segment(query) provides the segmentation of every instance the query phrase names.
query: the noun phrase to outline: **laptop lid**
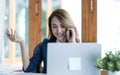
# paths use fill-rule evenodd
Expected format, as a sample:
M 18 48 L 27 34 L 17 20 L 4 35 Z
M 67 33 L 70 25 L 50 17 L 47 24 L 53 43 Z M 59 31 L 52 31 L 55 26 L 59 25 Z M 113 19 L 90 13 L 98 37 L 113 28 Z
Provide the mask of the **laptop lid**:
M 47 57 L 48 55 L 47 60 L 48 60 L 47 63 L 47 75 L 100 75 L 100 71 L 99 70 L 95 68 L 96 60 L 97 58 L 101 56 L 101 45 L 96 43 L 48 43 L 48 48 Z

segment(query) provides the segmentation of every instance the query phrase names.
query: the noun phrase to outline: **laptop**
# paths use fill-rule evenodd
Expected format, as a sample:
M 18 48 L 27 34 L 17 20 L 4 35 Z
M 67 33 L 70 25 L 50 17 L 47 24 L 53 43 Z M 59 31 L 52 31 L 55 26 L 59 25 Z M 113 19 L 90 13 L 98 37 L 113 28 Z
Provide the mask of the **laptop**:
M 101 45 L 97 43 L 48 43 L 47 62 L 47 75 L 100 75 L 100 71 L 97 69 L 96 69 L 95 65 L 96 63 L 96 59 L 101 56 Z

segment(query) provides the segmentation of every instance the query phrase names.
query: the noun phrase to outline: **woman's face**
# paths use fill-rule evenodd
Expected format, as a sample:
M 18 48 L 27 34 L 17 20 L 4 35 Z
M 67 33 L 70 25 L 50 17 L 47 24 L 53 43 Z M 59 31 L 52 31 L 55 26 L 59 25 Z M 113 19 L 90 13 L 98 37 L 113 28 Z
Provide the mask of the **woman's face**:
M 65 42 L 66 40 L 66 29 L 62 23 L 56 18 L 58 17 L 53 17 L 51 21 L 51 27 L 53 35 L 58 39 L 56 40 L 59 40 L 61 42 Z

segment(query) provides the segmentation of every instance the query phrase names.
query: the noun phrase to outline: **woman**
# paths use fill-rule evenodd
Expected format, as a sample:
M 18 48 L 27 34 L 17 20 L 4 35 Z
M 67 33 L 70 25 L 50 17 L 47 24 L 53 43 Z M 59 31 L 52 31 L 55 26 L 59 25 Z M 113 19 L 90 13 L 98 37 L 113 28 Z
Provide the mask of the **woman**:
M 6 32 L 8 36 L 11 41 L 20 43 L 22 55 L 23 69 L 24 72 L 33 72 L 41 63 L 43 60 L 44 64 L 43 73 L 46 73 L 47 65 L 47 43 L 52 42 L 57 42 L 55 43 L 59 42 L 62 43 L 66 42 L 75 43 L 79 43 L 80 41 L 78 37 L 78 34 L 75 26 L 74 25 L 74 24 L 70 16 L 67 11 L 66 11 L 63 9 L 56 9 L 56 10 L 52 12 L 53 13 L 49 16 L 48 21 L 49 33 L 48 38 L 46 38 L 42 41 L 44 42 L 42 42 L 37 45 L 36 46 L 34 50 L 35 50 L 34 54 L 33 55 L 29 61 L 29 57 L 25 50 L 25 46 L 23 40 L 15 34 L 17 33 L 11 29 L 7 29 L 7 32 Z M 66 31 L 69 30 L 70 30 L 71 34 L 72 34 L 70 38 L 68 40 L 66 37 Z

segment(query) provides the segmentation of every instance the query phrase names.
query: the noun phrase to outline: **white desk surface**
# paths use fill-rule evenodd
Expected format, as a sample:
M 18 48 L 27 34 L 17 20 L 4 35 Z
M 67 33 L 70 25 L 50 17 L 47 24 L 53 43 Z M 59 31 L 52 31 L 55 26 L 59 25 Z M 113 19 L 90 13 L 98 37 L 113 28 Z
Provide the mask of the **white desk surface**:
M 47 74 L 35 73 L 30 73 L 18 72 L 0 72 L 0 75 L 47 75 Z
M 8 64 L 0 63 L 0 75 L 45 75 L 47 74 L 37 73 L 32 73 L 18 72 L 13 72 L 16 70 L 21 70 L 22 69 L 22 65 L 19 64 L 19 67 L 18 64 Z
M 22 70 L 22 64 L 10 64 L 0 63 L 0 72 L 7 72 L 5 71 L 10 72 L 12 72 L 16 70 Z

